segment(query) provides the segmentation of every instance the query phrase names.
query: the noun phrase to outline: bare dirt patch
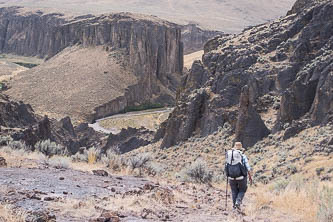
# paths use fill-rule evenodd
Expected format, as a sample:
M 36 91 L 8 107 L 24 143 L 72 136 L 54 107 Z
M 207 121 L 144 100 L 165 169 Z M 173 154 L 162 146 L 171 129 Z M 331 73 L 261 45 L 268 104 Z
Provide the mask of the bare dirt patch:
M 204 51 L 202 50 L 200 51 L 198 51 L 184 56 L 184 67 L 188 68 L 189 69 L 191 68 L 194 61 L 196 60 L 200 60 L 200 61 L 202 60 L 202 56 L 204 53 Z

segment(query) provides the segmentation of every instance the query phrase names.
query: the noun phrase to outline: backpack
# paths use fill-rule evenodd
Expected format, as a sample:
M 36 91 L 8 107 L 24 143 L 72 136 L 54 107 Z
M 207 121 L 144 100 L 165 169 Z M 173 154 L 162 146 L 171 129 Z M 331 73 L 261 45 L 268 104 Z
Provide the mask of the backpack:
M 225 169 L 227 177 L 229 177 L 235 179 L 239 177 L 246 177 L 247 175 L 247 169 L 244 163 L 244 159 L 241 152 L 238 150 L 232 149 L 227 152 L 226 161 L 226 169 Z

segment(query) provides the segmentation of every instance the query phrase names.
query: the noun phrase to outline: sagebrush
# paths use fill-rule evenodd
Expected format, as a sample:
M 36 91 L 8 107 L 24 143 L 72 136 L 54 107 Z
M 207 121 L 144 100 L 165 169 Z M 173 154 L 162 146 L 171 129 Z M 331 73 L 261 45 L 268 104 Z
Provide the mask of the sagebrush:
M 198 183 L 211 183 L 213 178 L 213 174 L 212 171 L 209 170 L 206 164 L 203 160 L 199 159 L 200 160 L 197 160 L 190 165 L 188 166 L 180 172 L 179 177 L 181 180 L 186 181 Z
M 53 142 L 48 139 L 49 140 L 40 141 L 35 144 L 35 147 L 36 151 L 40 152 L 47 156 L 60 155 L 65 155 L 65 148 L 59 144 L 57 144 L 54 142 Z

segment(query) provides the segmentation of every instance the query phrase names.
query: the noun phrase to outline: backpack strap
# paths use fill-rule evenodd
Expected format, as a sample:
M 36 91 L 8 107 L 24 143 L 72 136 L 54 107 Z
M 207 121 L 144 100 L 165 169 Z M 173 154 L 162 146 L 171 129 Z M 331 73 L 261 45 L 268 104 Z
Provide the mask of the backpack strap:
M 233 153 L 234 151 L 233 149 L 232 151 L 231 164 L 231 166 L 234 159 Z
M 241 155 L 240 153 L 241 157 L 241 161 L 243 166 L 245 166 L 245 161 L 242 153 Z

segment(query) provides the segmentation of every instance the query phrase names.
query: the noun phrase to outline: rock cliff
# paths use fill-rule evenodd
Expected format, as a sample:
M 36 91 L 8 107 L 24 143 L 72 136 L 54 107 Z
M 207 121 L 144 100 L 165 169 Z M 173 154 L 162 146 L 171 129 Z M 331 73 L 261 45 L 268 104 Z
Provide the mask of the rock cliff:
M 258 112 L 273 133 L 288 128 L 292 123 L 306 119 L 313 125 L 326 123 L 332 119 L 332 87 L 333 23 L 333 3 L 329 1 L 298 1 L 287 16 L 271 22 L 246 29 L 241 34 L 217 37 L 207 42 L 204 48 L 205 52 L 202 63 L 196 61 L 184 80 L 183 89 L 180 93 L 176 108 L 164 125 L 163 123 L 158 135 L 163 138 L 162 147 L 169 147 L 194 135 L 206 135 L 214 132 L 226 122 L 230 123 L 237 134 L 245 138 L 251 135 L 250 131 L 235 127 L 243 115 L 237 115 L 242 113 L 242 102 L 240 102 L 241 89 L 247 84 L 249 90 L 248 101 L 255 108 L 251 111 L 255 117 Z M 263 129 L 262 133 L 256 140 L 266 135 L 268 131 L 258 116 L 258 121 L 254 121 L 248 129 Z M 257 141 L 247 141 L 244 145 L 249 147 Z
M 85 114 L 86 119 L 91 120 L 119 112 L 126 107 L 147 103 L 173 104 L 175 95 L 175 91 L 178 86 L 183 67 L 183 45 L 181 41 L 181 31 L 178 25 L 153 17 L 125 13 L 94 16 L 69 17 L 61 14 L 48 14 L 40 11 L 29 12 L 21 8 L 0 8 L 0 53 L 11 53 L 19 55 L 44 57 L 49 60 L 46 64 L 55 61 L 48 59 L 60 54 L 66 49 L 74 46 L 84 48 L 104 46 L 103 50 L 116 54 L 122 54 L 121 58 L 115 58 L 123 65 L 123 69 L 133 74 L 132 79 L 137 79 L 137 84 L 130 84 L 121 91 L 120 96 L 115 96 L 96 105 L 96 109 Z M 24 97 L 24 93 L 13 92 L 9 95 L 15 96 L 20 93 L 23 97 L 16 98 L 36 106 L 33 102 Z M 121 71 L 115 71 L 110 66 L 103 75 L 113 71 L 118 73 Z M 77 66 L 91 62 L 87 60 L 78 62 Z M 62 65 L 50 63 L 52 67 Z M 41 78 L 44 73 L 40 71 Z M 115 88 L 118 83 L 113 83 Z M 53 73 L 58 75 L 63 73 Z M 80 101 L 84 103 L 88 101 Z

